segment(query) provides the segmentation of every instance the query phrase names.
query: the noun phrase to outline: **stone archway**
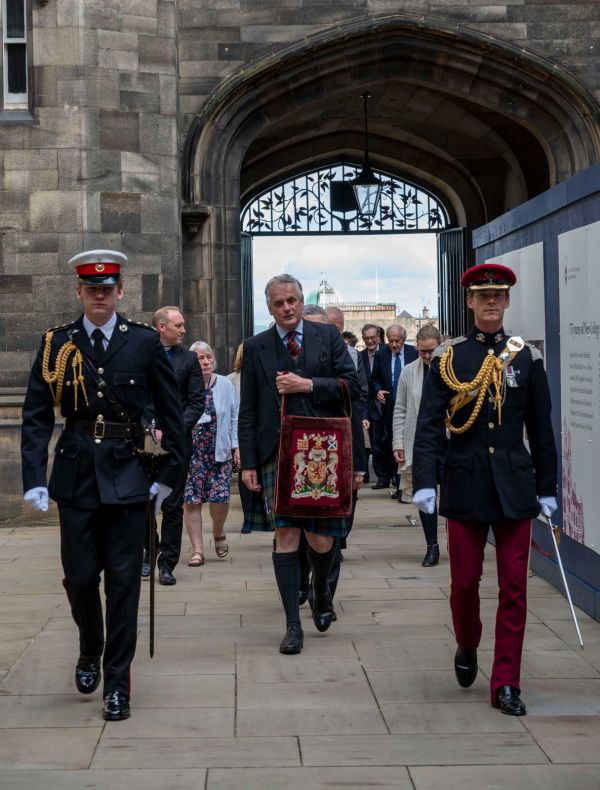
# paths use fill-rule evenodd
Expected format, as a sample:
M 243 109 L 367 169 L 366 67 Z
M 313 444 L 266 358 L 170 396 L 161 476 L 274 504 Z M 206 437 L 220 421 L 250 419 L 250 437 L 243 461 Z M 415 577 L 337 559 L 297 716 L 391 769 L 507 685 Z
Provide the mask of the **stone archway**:
M 241 68 L 216 90 L 190 128 L 183 152 L 184 215 L 193 229 L 184 248 L 183 271 L 185 307 L 193 331 L 209 339 L 228 356 L 241 337 L 240 238 L 240 207 L 242 198 L 304 164 L 313 166 L 337 156 L 359 156 L 363 142 L 359 94 L 367 90 L 374 96 L 370 106 L 370 149 L 373 165 L 405 175 L 431 187 L 451 206 L 458 223 L 473 229 L 600 160 L 600 115 L 594 98 L 561 67 L 498 39 L 431 19 L 398 15 L 363 19 L 313 36 Z

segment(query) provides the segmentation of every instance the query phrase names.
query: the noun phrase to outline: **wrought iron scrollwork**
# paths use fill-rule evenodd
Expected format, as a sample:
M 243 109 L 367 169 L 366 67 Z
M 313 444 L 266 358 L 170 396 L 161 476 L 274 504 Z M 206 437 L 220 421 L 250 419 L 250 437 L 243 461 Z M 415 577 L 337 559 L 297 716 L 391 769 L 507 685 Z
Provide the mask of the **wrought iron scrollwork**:
M 375 171 L 375 175 L 383 182 L 383 188 L 377 212 L 373 217 L 360 216 L 357 209 L 338 211 L 333 209 L 331 200 L 332 182 L 351 182 L 358 174 L 361 165 L 341 163 L 307 173 L 300 174 L 265 191 L 252 199 L 242 212 L 242 230 L 251 234 L 338 233 L 342 232 L 365 233 L 388 233 L 435 232 L 443 229 L 449 225 L 448 215 L 442 204 L 430 193 L 421 187 L 383 172 Z

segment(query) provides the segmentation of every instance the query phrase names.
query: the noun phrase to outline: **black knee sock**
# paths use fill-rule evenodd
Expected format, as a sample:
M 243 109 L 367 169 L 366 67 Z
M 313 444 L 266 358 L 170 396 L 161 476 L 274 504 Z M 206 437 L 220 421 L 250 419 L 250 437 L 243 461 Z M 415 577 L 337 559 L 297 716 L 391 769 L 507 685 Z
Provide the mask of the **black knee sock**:
M 313 588 L 316 595 L 324 595 L 328 592 L 329 586 L 329 575 L 335 555 L 338 550 L 335 541 L 331 548 L 328 552 L 322 553 L 316 552 L 309 544 L 308 549 L 308 554 L 312 569 Z
M 340 539 L 335 539 L 334 544 L 334 548 L 335 552 L 333 561 L 330 569 L 328 583 L 329 581 L 329 587 L 332 599 L 334 598 L 340 574 L 341 566 L 341 543 Z
M 275 575 L 282 602 L 285 611 L 287 626 L 300 623 L 299 600 L 300 574 L 300 560 L 299 551 L 285 553 L 279 553 L 273 552 L 272 557 Z
M 426 540 L 427 545 L 435 545 L 438 543 L 437 530 L 437 524 L 438 518 L 436 509 L 433 514 L 429 514 L 419 511 L 419 514 Z

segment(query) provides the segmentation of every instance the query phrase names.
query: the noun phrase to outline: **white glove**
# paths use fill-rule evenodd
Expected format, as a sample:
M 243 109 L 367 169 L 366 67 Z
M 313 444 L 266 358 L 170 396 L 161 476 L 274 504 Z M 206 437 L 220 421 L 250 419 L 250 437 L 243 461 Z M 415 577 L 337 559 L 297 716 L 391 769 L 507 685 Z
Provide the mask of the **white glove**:
M 48 511 L 49 501 L 49 495 L 47 487 L 36 487 L 28 490 L 24 495 L 24 501 L 32 506 L 36 510 L 43 512 Z
M 426 489 L 418 489 L 413 496 L 413 504 L 417 506 L 420 511 L 429 514 L 433 514 L 436 506 L 436 493 L 435 489 L 424 488 Z
M 165 484 L 158 482 L 154 482 L 151 486 L 149 492 L 149 499 L 156 497 L 155 504 L 155 516 L 158 516 L 161 512 L 162 504 L 164 500 L 169 496 L 173 489 Z
M 544 517 L 549 518 L 556 512 L 557 508 L 557 502 L 555 497 L 539 496 L 537 498 L 540 505 L 541 512 Z

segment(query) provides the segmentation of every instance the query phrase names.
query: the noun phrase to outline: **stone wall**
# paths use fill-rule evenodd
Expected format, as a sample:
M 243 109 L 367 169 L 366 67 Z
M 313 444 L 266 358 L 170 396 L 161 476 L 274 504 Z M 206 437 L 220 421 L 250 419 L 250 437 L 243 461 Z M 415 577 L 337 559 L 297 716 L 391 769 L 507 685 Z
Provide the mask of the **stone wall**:
M 68 258 L 85 248 L 117 248 L 131 256 L 125 276 L 124 312 L 141 319 L 148 316 L 161 302 L 176 303 L 181 299 L 180 272 L 181 247 L 179 209 L 177 60 L 176 43 L 176 3 L 172 0 L 50 0 L 46 6 L 31 2 L 30 52 L 32 63 L 30 75 L 31 119 L 16 124 L 7 112 L 0 113 L 1 213 L 0 269 L 0 389 L 23 388 L 34 351 L 44 328 L 72 319 L 79 312 L 75 294 L 75 277 L 67 265 Z

